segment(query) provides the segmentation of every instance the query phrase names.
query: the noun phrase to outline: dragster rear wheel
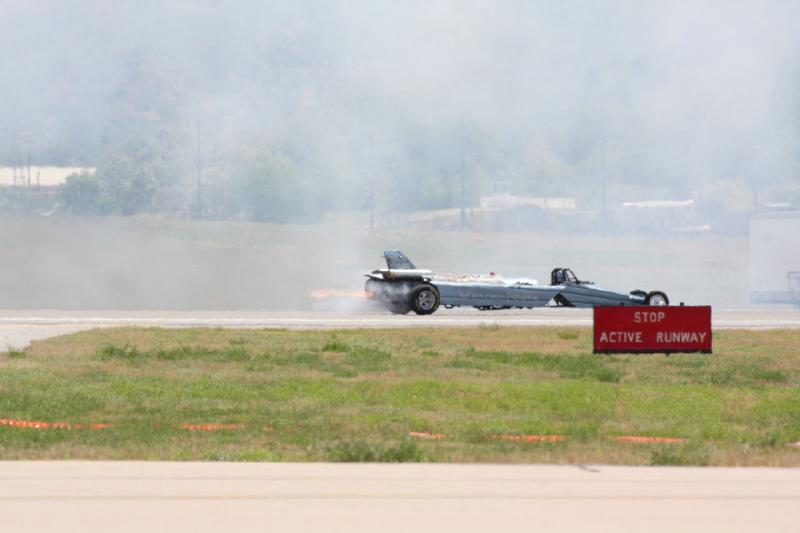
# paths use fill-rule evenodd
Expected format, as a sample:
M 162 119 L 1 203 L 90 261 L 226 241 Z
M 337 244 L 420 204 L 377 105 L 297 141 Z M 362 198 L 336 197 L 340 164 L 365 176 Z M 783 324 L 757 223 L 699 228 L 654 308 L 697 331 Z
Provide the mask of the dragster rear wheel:
M 438 290 L 433 286 L 426 283 L 415 287 L 411 296 L 411 307 L 413 311 L 419 315 L 428 315 L 434 313 L 438 308 L 440 304 L 440 298 Z
M 645 301 L 645 305 L 656 306 L 669 306 L 669 300 L 666 294 L 660 291 L 652 291 L 647 294 Z
M 406 303 L 398 302 L 386 302 L 385 305 L 390 312 L 394 314 L 404 315 L 408 313 L 411 309 Z

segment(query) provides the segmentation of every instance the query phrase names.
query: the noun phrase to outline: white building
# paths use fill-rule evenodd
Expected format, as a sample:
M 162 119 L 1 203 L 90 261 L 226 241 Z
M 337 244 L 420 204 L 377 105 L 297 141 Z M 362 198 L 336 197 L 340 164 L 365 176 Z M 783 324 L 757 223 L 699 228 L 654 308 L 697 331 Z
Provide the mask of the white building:
M 64 184 L 69 175 L 82 172 L 94 173 L 96 168 L 86 167 L 68 167 L 46 166 L 31 166 L 30 169 L 26 166 L 22 167 L 0 166 L 0 186 L 12 186 L 16 185 L 29 186 L 55 187 Z

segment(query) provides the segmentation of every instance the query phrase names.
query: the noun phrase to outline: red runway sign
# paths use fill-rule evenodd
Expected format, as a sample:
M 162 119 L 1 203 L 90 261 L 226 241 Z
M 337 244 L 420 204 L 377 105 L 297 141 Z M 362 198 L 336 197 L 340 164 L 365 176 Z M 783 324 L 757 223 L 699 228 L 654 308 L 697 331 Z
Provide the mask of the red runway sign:
M 594 307 L 594 353 L 639 353 L 712 352 L 711 317 L 711 306 L 614 306 L 614 307 Z

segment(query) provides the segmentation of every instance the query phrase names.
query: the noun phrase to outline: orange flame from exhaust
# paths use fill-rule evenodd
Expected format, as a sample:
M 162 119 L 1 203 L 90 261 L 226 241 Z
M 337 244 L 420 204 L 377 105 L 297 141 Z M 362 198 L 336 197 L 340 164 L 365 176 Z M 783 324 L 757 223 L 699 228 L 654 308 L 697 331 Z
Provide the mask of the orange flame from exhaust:
M 366 299 L 369 296 L 363 291 L 355 291 L 333 290 L 327 290 L 319 289 L 311 292 L 311 298 L 319 300 L 334 297 L 345 297 Z

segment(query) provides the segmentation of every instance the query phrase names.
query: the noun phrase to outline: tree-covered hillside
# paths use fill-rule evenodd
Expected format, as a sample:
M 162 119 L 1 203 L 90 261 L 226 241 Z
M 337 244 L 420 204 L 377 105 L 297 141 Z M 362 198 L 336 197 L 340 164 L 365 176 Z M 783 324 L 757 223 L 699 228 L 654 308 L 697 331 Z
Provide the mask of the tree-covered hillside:
M 35 164 L 96 166 L 96 174 L 74 175 L 59 194 L 59 210 L 72 213 L 129 214 L 156 211 L 208 218 L 311 222 L 330 211 L 374 208 L 388 213 L 471 205 L 498 185 L 516 194 L 576 197 L 583 208 L 596 209 L 605 201 L 696 198 L 725 211 L 772 200 L 800 200 L 800 6 L 793 2 L 714 2 L 680 5 L 628 2 L 429 1 L 383 2 L 216 0 L 129 1 L 81 0 L 76 2 L 5 0 L 2 5 L 0 112 L 0 156 L 8 166 L 19 163 L 14 139 L 29 134 Z

